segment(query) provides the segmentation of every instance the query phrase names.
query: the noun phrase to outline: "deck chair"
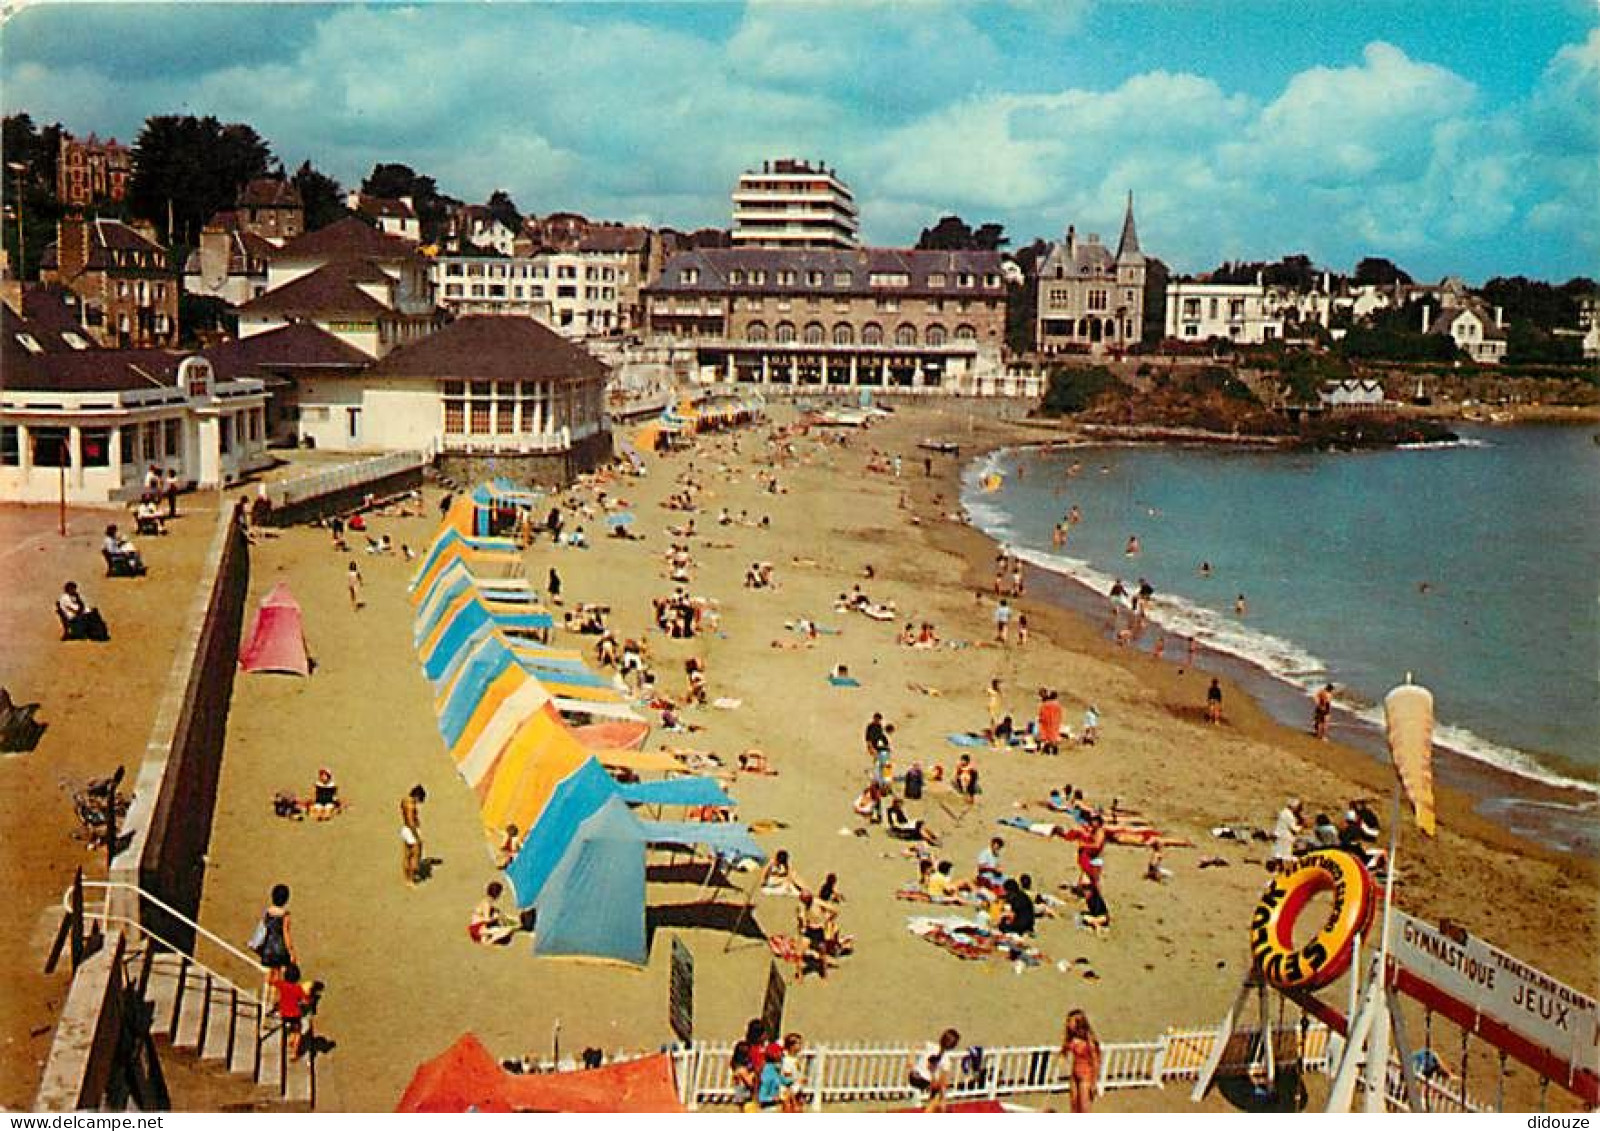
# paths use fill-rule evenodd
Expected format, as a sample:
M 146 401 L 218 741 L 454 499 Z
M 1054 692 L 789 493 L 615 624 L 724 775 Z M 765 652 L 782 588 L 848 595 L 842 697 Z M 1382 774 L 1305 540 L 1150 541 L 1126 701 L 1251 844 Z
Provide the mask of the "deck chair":
M 0 752 L 15 753 L 30 751 L 35 747 L 44 728 L 34 717 L 40 705 L 36 703 L 19 705 L 14 702 L 8 690 L 0 688 Z
M 107 566 L 106 577 L 139 577 L 147 572 L 147 568 L 130 555 L 124 554 L 114 554 L 108 551 L 102 550 L 102 554 Z

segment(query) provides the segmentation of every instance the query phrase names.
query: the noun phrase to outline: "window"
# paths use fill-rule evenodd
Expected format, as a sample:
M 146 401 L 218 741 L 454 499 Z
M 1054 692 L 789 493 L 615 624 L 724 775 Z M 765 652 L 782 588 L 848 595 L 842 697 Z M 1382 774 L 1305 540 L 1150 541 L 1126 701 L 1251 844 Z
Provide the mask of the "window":
M 869 277 L 869 286 L 876 287 L 903 288 L 909 286 L 910 281 L 909 274 L 902 272 L 872 272 Z
M 814 322 L 806 324 L 803 333 L 803 339 L 806 344 L 819 345 L 825 343 L 825 330 L 821 323 Z
M 1218 319 L 1219 305 L 1219 301 L 1216 297 L 1209 300 L 1209 318 L 1213 320 Z
M 835 345 L 845 346 L 853 344 L 854 336 L 853 327 L 848 323 L 837 323 L 833 329 L 832 340 Z
M 1000 275 L 990 273 L 984 275 L 984 280 L 983 285 L 987 288 L 997 288 L 1000 284 Z
M 1089 291 L 1087 309 L 1091 311 L 1102 311 L 1108 308 L 1108 292 L 1101 289 L 1094 289 Z
M 1047 300 L 1050 307 L 1062 308 L 1066 307 L 1070 301 L 1068 288 L 1050 288 L 1047 293 Z
M 927 285 L 930 288 L 944 288 L 947 284 L 947 276 L 943 273 L 933 273 L 928 276 Z
M 895 334 L 895 344 L 899 346 L 914 346 L 917 341 L 917 332 L 915 327 L 908 323 L 903 323 L 897 327 Z
M 760 286 L 766 284 L 766 272 L 763 270 L 752 270 L 750 277 L 752 285 Z
M 748 296 L 744 301 L 744 308 L 749 311 L 759 311 L 763 309 L 764 301 L 760 296 Z
M 833 276 L 833 282 L 835 287 L 842 288 L 848 288 L 852 285 L 853 277 L 851 272 L 847 271 L 836 271 Z
M 20 428 L 15 425 L 0 425 L 0 466 L 20 466 Z
M 943 346 L 946 342 L 946 330 L 942 325 L 934 324 L 927 327 L 924 332 L 924 342 L 930 346 Z
M 957 280 L 958 286 L 963 287 L 972 287 L 975 282 L 975 277 L 972 273 L 963 272 L 958 275 Z
M 971 341 L 975 340 L 977 336 L 974 327 L 969 324 L 962 324 L 957 327 L 955 331 L 955 338 L 959 341 Z
M 777 280 L 779 285 L 786 286 L 791 286 L 795 283 L 796 273 L 792 270 L 785 269 L 779 271 Z
M 781 322 L 777 324 L 775 332 L 775 341 L 782 343 L 792 343 L 795 338 L 795 328 L 793 324 L 788 322 Z
M 813 287 L 821 287 L 824 282 L 824 272 L 817 270 L 812 270 L 807 273 L 807 285 Z
M 465 402 L 460 399 L 447 398 L 444 402 L 444 429 L 447 434 L 462 434 L 465 430 Z
M 1245 304 L 1242 298 L 1229 299 L 1229 316 L 1230 320 L 1241 320 L 1244 316 L 1244 310 Z
M 180 431 L 182 422 L 177 419 L 168 419 L 163 424 L 165 435 L 165 456 L 170 457 L 176 457 L 181 454 Z
M 768 331 L 765 323 L 759 320 L 750 322 L 746 329 L 746 340 L 753 342 L 765 342 L 768 337 Z
M 486 435 L 490 433 L 491 413 L 491 402 L 487 400 L 475 400 L 470 403 L 470 432 L 475 435 Z
M 742 285 L 744 281 L 745 273 L 741 270 L 735 269 L 729 272 L 729 280 L 730 284 L 735 286 Z
M 896 298 L 884 297 L 878 297 L 875 301 L 876 309 L 881 312 L 897 312 L 899 309 L 899 300 Z
M 1196 298 L 1187 298 L 1183 300 L 1183 318 L 1192 320 L 1200 318 L 1200 301 Z
M 863 345 L 881 345 L 883 340 L 883 330 L 880 324 L 873 322 L 869 322 L 861 329 L 861 341 Z

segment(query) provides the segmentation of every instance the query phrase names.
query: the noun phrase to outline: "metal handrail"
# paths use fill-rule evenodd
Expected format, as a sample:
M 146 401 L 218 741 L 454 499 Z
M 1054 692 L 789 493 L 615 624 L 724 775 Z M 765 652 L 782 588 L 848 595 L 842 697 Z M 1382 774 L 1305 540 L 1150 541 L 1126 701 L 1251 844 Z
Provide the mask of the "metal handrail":
M 198 965 L 225 981 L 230 987 L 239 988 L 236 984 L 197 961 L 182 948 L 161 936 L 140 921 L 111 913 L 111 895 L 113 891 L 124 891 L 134 894 L 142 901 L 147 901 L 194 931 L 197 935 L 228 954 L 239 959 L 264 979 L 268 973 L 257 957 L 248 954 L 202 926 L 156 896 L 135 885 L 119 881 L 95 881 L 83 880 L 82 888 L 104 891 L 106 897 L 98 918 L 102 924 L 116 922 L 136 929 L 143 935 L 177 953 L 184 954 Z M 72 910 L 72 888 L 68 887 L 62 898 L 62 909 L 70 914 Z M 251 999 L 260 1004 L 259 999 Z

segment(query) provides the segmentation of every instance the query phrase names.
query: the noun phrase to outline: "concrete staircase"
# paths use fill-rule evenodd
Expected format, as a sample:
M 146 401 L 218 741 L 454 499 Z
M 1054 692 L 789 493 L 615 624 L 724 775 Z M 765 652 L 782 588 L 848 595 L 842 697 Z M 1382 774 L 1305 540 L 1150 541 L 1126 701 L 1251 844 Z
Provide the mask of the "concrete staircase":
M 312 1110 L 316 1103 L 314 1033 L 309 1030 L 302 1036 L 307 1053 L 297 1060 L 288 1055 L 287 1033 L 275 1015 L 268 1013 L 266 985 L 243 989 L 185 955 L 156 947 L 145 938 L 126 955 L 126 975 L 151 1009 L 151 1036 L 165 1041 L 172 1050 L 194 1057 L 202 1066 L 222 1070 L 253 1083 L 275 1101 Z

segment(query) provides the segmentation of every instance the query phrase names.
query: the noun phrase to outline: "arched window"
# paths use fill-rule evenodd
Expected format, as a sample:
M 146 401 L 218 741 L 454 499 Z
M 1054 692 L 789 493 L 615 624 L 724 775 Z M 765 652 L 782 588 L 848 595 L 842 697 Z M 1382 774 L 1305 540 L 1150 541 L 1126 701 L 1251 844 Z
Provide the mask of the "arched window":
M 977 335 L 974 327 L 969 324 L 962 324 L 957 326 L 955 333 L 955 338 L 959 341 L 971 341 L 976 339 Z
M 854 340 L 854 330 L 850 324 L 841 322 L 835 325 L 832 334 L 832 340 L 835 345 L 851 345 Z
M 946 342 L 947 336 L 945 328 L 939 324 L 934 324 L 927 327 L 924 332 L 924 342 L 930 346 L 943 346 Z
M 883 340 L 883 330 L 880 324 L 872 322 L 863 326 L 861 333 L 862 344 L 872 346 L 881 345 Z
M 803 338 L 805 344 L 820 345 L 826 341 L 825 330 L 822 324 L 815 322 L 804 325 Z
M 899 346 L 914 346 L 917 341 L 917 332 L 915 327 L 908 323 L 902 323 L 897 328 L 895 334 L 895 344 Z
M 792 343 L 795 338 L 795 328 L 793 324 L 785 321 L 777 324 L 775 331 L 774 340 L 779 343 Z
M 1117 336 L 1117 323 L 1115 319 L 1106 319 L 1104 325 L 1104 338 L 1112 339 Z
M 746 339 L 751 342 L 765 342 L 768 337 L 768 330 L 766 324 L 762 321 L 757 320 L 748 324 L 746 331 Z

